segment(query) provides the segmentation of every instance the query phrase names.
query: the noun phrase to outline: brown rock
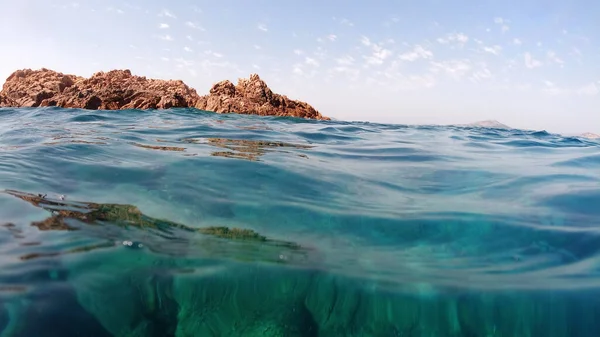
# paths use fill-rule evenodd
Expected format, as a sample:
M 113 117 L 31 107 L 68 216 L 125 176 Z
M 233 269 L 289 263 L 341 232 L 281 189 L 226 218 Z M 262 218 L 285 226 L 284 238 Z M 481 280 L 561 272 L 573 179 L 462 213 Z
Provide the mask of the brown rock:
M 0 94 L 0 106 L 36 107 L 40 105 L 43 100 L 51 99 L 61 94 L 65 88 L 73 85 L 75 81 L 82 78 L 71 75 L 66 75 L 43 68 L 40 70 L 34 71 L 30 69 L 18 70 L 11 74 L 7 79 Z
M 111 110 L 128 109 L 147 109 L 151 108 L 162 109 L 174 107 L 190 107 L 194 105 L 198 98 L 196 91 L 190 88 L 181 81 L 147 79 L 143 77 L 132 75 L 129 70 L 114 70 L 107 72 L 98 72 L 88 79 L 72 75 L 67 75 L 46 69 L 37 70 L 25 69 L 14 72 L 6 81 L 0 94 L 0 106 L 30 107 L 47 106 L 57 106 L 69 108 L 81 108 L 94 110 L 101 109 Z
M 8 77 L 0 94 L 0 107 L 35 107 L 54 106 L 73 108 L 113 110 L 126 109 L 165 109 L 177 107 L 195 107 L 199 109 L 221 113 L 233 113 L 275 116 L 289 116 L 325 120 L 329 120 L 307 103 L 296 101 L 272 92 L 257 74 L 252 74 L 249 79 L 240 79 L 236 86 L 229 81 L 223 81 L 216 84 L 211 88 L 209 95 L 200 97 L 195 90 L 179 80 L 161 80 L 132 75 L 130 70 L 114 70 L 107 72 L 99 72 L 88 78 L 65 74 L 43 68 L 39 70 L 24 69 L 16 71 Z
M 251 74 L 249 79 L 239 79 L 237 86 L 227 80 L 219 82 L 212 87 L 209 94 L 201 97 L 197 101 L 196 108 L 209 111 L 214 111 L 220 113 L 230 113 L 253 114 L 267 116 L 289 116 L 325 120 L 329 120 L 329 118 L 323 116 L 311 106 L 304 102 L 289 99 L 288 97 L 274 93 L 268 87 L 264 81 L 256 74 Z

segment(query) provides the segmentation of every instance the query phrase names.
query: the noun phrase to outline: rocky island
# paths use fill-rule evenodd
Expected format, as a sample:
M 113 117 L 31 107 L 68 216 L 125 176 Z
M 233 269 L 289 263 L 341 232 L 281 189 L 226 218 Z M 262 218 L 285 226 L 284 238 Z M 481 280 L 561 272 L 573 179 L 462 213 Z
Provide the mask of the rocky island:
M 132 74 L 130 70 L 113 70 L 106 72 L 98 72 L 87 78 L 58 72 L 43 68 L 39 70 L 24 69 L 13 72 L 7 79 L 0 93 L 0 107 L 40 107 L 55 106 L 67 108 L 97 109 L 110 110 L 141 109 L 196 108 L 221 113 L 255 114 L 265 116 L 286 116 L 322 120 L 329 120 L 307 103 L 290 99 L 286 96 L 274 93 L 257 74 L 251 74 L 249 79 L 239 79 L 237 86 L 227 80 L 216 83 L 210 90 L 208 95 L 201 96 L 181 80 L 168 80 L 150 79 Z

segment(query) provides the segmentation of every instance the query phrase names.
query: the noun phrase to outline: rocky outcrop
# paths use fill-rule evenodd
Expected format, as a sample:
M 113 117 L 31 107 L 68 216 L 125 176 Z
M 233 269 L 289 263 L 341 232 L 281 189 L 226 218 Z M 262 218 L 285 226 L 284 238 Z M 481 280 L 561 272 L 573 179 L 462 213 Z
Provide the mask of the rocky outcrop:
M 5 98 L 5 102 L 0 102 L 2 106 L 32 107 L 56 106 L 69 108 L 100 109 L 112 110 L 127 109 L 147 109 L 154 108 L 161 109 L 175 107 L 186 107 L 193 106 L 198 97 L 196 91 L 190 88 L 181 81 L 170 81 L 149 79 L 132 75 L 129 70 L 115 70 L 107 72 L 99 72 L 88 78 L 65 74 L 46 69 L 36 70 L 26 69 L 16 71 L 8 77 L 3 87 L 2 93 Z
M 249 79 L 239 79 L 237 86 L 227 80 L 220 82 L 211 87 L 209 95 L 201 96 L 195 106 L 199 109 L 222 113 L 234 113 L 252 114 L 268 116 L 292 116 L 306 118 L 325 120 L 329 120 L 307 103 L 290 99 L 286 96 L 273 93 L 266 84 L 257 74 L 252 74 Z
M 275 116 L 288 116 L 317 119 L 327 119 L 307 103 L 294 100 L 272 92 L 257 74 L 252 74 L 249 79 L 240 79 L 236 87 L 229 81 L 219 82 L 212 87 L 209 95 L 199 96 L 195 90 L 179 80 L 158 80 L 134 75 L 128 70 L 116 70 L 96 73 L 89 78 L 66 74 L 43 68 L 39 70 L 24 69 L 16 71 L 8 77 L 0 94 L 0 107 L 40 107 L 53 106 L 96 110 L 147 109 L 165 109 L 179 107 L 195 107 L 199 109 L 221 113 L 233 113 Z

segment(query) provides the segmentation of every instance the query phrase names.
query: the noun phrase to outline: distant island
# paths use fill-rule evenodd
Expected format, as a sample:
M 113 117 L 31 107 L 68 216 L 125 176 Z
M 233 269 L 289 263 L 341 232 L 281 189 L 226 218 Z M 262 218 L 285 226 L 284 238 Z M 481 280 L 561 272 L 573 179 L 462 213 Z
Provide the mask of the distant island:
M 239 79 L 237 86 L 227 80 L 216 83 L 210 90 L 208 95 L 201 96 L 181 80 L 161 80 L 132 75 L 131 70 L 113 70 L 106 72 L 98 72 L 87 78 L 58 72 L 44 68 L 38 70 L 24 69 L 13 72 L 7 79 L 0 93 L 0 107 L 46 107 L 51 106 L 97 110 L 150 109 L 187 108 L 191 107 L 221 113 L 252 114 L 266 116 L 286 116 L 322 120 L 329 120 L 310 105 L 304 102 L 290 99 L 286 96 L 274 93 L 257 74 L 251 74 L 248 79 Z
M 584 138 L 593 139 L 600 139 L 600 135 L 592 133 L 587 132 L 580 135 L 580 137 Z
M 510 127 L 495 120 L 483 120 L 485 121 L 481 121 L 467 124 L 455 124 L 455 126 L 468 127 L 480 127 L 489 128 L 508 129 L 512 129 L 512 127 Z

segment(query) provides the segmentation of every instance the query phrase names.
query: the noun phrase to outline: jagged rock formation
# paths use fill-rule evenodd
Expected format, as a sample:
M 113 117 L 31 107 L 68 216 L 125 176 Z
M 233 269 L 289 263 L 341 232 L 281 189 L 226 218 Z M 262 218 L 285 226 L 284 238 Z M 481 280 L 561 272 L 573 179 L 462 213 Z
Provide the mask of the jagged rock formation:
M 219 82 L 212 87 L 209 95 L 200 97 L 196 91 L 180 80 L 158 80 L 134 75 L 128 70 L 116 70 L 96 73 L 89 78 L 66 74 L 43 68 L 39 70 L 24 69 L 16 71 L 8 77 L 0 94 L 0 107 L 38 107 L 55 106 L 67 108 L 79 108 L 95 110 L 148 109 L 165 109 L 179 107 L 195 107 L 199 109 L 221 113 L 233 113 L 278 116 L 288 116 L 317 119 L 327 119 L 307 103 L 296 101 L 272 92 L 257 74 L 252 74 L 249 79 L 240 79 L 237 87 L 228 81 Z
M 10 106 L 31 107 L 57 106 L 69 108 L 100 109 L 112 110 L 127 109 L 146 109 L 155 108 L 162 109 L 174 107 L 184 107 L 193 106 L 198 96 L 195 90 L 190 88 L 181 81 L 170 81 L 149 79 L 132 75 L 129 70 L 114 70 L 107 72 L 99 72 L 88 78 L 65 74 L 46 69 L 36 70 L 26 69 L 17 71 L 11 74 L 4 85 L 2 92 Z
M 320 119 L 330 120 L 323 116 L 311 106 L 307 103 L 289 99 L 287 96 L 280 95 L 272 92 L 258 74 L 252 74 L 249 79 L 239 79 L 237 86 L 227 80 L 215 84 L 210 90 L 210 94 L 200 97 L 196 105 L 197 109 L 226 113 L 236 112 L 240 113 L 273 116 L 294 116 L 303 118 Z

